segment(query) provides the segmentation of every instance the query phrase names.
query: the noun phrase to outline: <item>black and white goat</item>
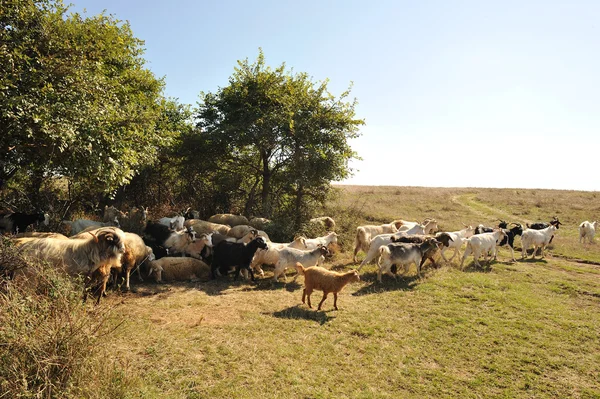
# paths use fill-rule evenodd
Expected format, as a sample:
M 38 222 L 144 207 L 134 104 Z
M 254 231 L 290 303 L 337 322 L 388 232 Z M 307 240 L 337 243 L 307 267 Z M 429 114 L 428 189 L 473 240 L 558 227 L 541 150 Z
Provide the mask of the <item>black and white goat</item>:
M 13 234 L 22 233 L 26 231 L 27 227 L 35 223 L 42 223 L 47 226 L 49 223 L 49 215 L 42 212 L 30 214 L 16 212 L 14 213 L 0 215 L 0 233 L 9 232 Z

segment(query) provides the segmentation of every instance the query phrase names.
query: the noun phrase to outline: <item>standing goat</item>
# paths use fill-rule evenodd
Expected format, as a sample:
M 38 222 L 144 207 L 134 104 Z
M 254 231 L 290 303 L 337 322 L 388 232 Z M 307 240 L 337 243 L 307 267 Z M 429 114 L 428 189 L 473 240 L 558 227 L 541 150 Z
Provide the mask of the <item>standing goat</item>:
M 540 230 L 530 229 L 532 228 L 527 229 L 523 232 L 521 240 L 522 242 L 522 259 L 526 258 L 527 251 L 530 247 L 534 248 L 532 255 L 532 259 L 535 258 L 536 252 L 539 248 L 541 252 L 541 258 L 545 257 L 544 251 L 546 246 L 551 242 L 552 238 L 558 227 L 554 225 L 550 225 L 550 226 Z
M 483 233 L 474 235 L 466 240 L 467 244 L 460 266 L 461 270 L 467 257 L 473 252 L 474 263 L 476 266 L 481 267 L 478 260 L 483 253 L 484 261 L 488 262 L 491 260 L 490 253 L 494 256 L 496 255 L 497 245 L 506 235 L 502 229 L 498 229 L 493 232 Z
M 337 302 L 337 295 L 348 283 L 360 281 L 360 277 L 357 271 L 353 270 L 345 273 L 340 273 L 328 270 L 318 266 L 314 266 L 306 268 L 300 263 L 296 263 L 295 266 L 299 274 L 305 276 L 305 286 L 302 297 L 302 304 L 307 297 L 309 308 L 312 308 L 310 298 L 313 290 L 319 290 L 323 291 L 323 296 L 318 306 L 319 311 L 323 303 L 326 299 L 329 293 L 334 293 L 334 309 L 338 311 Z
M 597 225 L 598 222 L 596 221 L 590 223 L 589 221 L 585 221 L 580 224 L 579 229 L 579 241 L 580 243 L 585 242 L 586 237 L 591 245 L 592 242 L 595 235 L 595 232 Z

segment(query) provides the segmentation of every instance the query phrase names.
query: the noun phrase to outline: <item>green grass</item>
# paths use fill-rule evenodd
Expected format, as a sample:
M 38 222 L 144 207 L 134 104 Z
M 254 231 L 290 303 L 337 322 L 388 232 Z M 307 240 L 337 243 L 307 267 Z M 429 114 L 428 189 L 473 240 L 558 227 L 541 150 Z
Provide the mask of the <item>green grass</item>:
M 447 397 L 600 398 L 600 267 L 573 260 L 600 261 L 598 244 L 583 246 L 577 242 L 576 226 L 595 212 L 592 193 L 564 192 L 534 192 L 519 190 L 445 189 L 386 187 L 346 187 L 322 210 L 337 220 L 341 249 L 327 266 L 340 270 L 353 267 L 350 254 L 355 227 L 363 223 L 387 222 L 399 218 L 419 220 L 434 216 L 445 230 L 459 230 L 461 223 L 492 224 L 498 217 L 516 222 L 546 220 L 557 214 L 564 223 L 546 260 L 509 262 L 509 252 L 500 250 L 499 261 L 480 271 L 468 261 L 464 272 L 458 271 L 456 264 L 439 268 L 428 267 L 420 280 L 413 269 L 396 282 L 385 276 L 382 285 L 376 282 L 376 265 L 369 265 L 362 269 L 361 282 L 347 286 L 338 299 L 339 311 L 333 311 L 333 297 L 324 302 L 324 311 L 311 310 L 301 303 L 303 279 L 289 270 L 287 284 L 260 280 L 256 285 L 222 279 L 202 284 L 139 285 L 137 294 L 111 295 L 104 306 L 116 305 L 114 322 L 125 320 L 112 339 L 110 350 L 125 376 L 119 396 L 130 398 L 202 398 L 207 397 L 266 398 L 348 398 Z M 568 206 L 581 206 L 571 217 Z M 320 292 L 313 293 L 313 304 L 320 300 Z M 266 278 L 272 277 L 272 269 L 266 267 Z

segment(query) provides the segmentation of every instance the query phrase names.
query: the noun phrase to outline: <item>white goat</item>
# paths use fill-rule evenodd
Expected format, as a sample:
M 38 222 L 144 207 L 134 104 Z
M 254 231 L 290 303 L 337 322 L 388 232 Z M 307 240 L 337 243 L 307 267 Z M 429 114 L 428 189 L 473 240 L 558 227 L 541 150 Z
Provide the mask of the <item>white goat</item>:
M 400 220 L 396 220 L 388 224 L 376 225 L 369 225 L 361 226 L 357 227 L 357 230 L 355 240 L 353 257 L 353 261 L 357 263 L 357 253 L 361 250 L 365 252 L 369 251 L 369 245 L 372 238 L 378 235 L 390 233 L 394 233 L 398 230 L 398 226 L 401 226 L 402 222 Z
M 158 220 L 158 224 L 159 223 L 168 227 L 172 230 L 176 231 L 180 231 L 184 229 L 184 225 L 185 219 L 183 216 L 175 216 L 175 217 L 168 218 L 170 217 L 164 217 Z
M 95 229 L 103 227 L 115 227 L 120 228 L 118 217 L 115 216 L 112 222 L 101 222 L 85 219 L 78 219 L 74 221 L 63 220 L 63 223 L 70 225 L 70 236 L 74 236 L 87 229 Z
M 305 239 L 305 245 L 307 250 L 311 250 L 315 249 L 319 246 L 327 246 L 332 243 L 337 243 L 338 235 L 334 232 L 330 232 L 326 235 L 321 237 L 310 239 Z
M 589 243 L 592 243 L 595 235 L 595 231 L 597 226 L 597 221 L 592 222 L 586 221 L 585 221 L 580 224 L 579 229 L 579 241 L 580 243 L 585 242 L 586 237 L 589 241 Z
M 275 265 L 279 259 L 279 253 L 282 248 L 293 248 L 302 250 L 306 250 L 305 237 L 299 236 L 289 243 L 268 243 L 268 249 L 258 249 L 255 254 L 250 266 L 264 278 L 264 272 L 262 269 L 262 264 Z
M 522 244 L 522 259 L 526 258 L 527 253 L 526 251 L 531 247 L 535 248 L 534 249 L 531 259 L 535 258 L 535 255 L 538 248 L 541 248 L 541 258 L 544 258 L 545 254 L 544 252 L 545 248 L 549 243 L 552 237 L 557 230 L 557 226 L 551 225 L 544 229 L 539 230 L 529 229 L 524 230 L 521 238 Z
M 430 234 L 438 228 L 437 222 L 435 219 L 431 219 L 427 218 L 421 223 L 416 222 L 412 222 L 401 220 L 402 224 L 397 230 L 400 231 L 407 232 L 407 234 L 419 234 L 421 235 Z M 422 231 L 416 226 L 422 226 Z M 412 229 L 413 232 L 409 233 Z
M 465 225 L 465 229 L 458 231 L 450 232 L 446 233 L 453 239 L 448 243 L 448 247 L 444 246 L 441 250 L 441 256 L 445 262 L 451 262 L 458 253 L 460 259 L 460 250 L 465 240 L 473 236 L 475 229 L 474 227 Z M 447 249 L 452 248 L 454 249 L 454 253 L 450 259 L 447 259 L 444 254 Z M 441 232 L 437 234 L 442 234 Z
M 478 261 L 479 257 L 483 254 L 485 263 L 491 261 L 491 258 L 496 255 L 497 245 L 506 235 L 501 228 L 490 233 L 484 233 L 472 236 L 466 240 L 467 245 L 460 266 L 461 270 L 462 270 L 464 262 L 469 255 L 473 252 L 474 264 L 481 268 L 481 266 Z
M 279 258 L 275 265 L 273 281 L 276 282 L 282 273 L 286 281 L 285 273 L 285 269 L 295 267 L 296 263 L 301 263 L 304 267 L 308 267 L 322 264 L 324 257 L 329 253 L 326 247 L 321 246 L 311 251 L 303 251 L 298 249 L 286 247 L 279 250 Z

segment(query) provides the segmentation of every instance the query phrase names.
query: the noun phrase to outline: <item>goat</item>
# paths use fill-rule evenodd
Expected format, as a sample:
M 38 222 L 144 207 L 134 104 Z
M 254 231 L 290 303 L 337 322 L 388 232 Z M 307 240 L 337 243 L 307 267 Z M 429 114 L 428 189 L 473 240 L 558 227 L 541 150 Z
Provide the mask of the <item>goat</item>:
M 42 238 L 15 238 L 15 244 L 21 248 L 24 254 L 50 263 L 58 267 L 62 267 L 70 275 L 82 275 L 90 277 L 97 271 L 101 279 L 97 302 L 98 304 L 105 291 L 111 268 L 120 268 L 122 255 L 125 251 L 125 235 L 120 229 L 112 227 L 102 227 L 95 232 L 90 232 L 76 238 L 68 239 L 50 237 Z
M 29 225 L 42 222 L 46 227 L 49 223 L 49 215 L 42 212 L 31 214 L 16 212 L 11 214 L 0 215 L 0 233 L 5 232 L 9 232 L 13 234 L 24 233 Z
M 516 261 L 514 254 L 514 240 L 516 236 L 523 234 L 523 229 L 521 224 L 513 223 L 515 226 L 510 229 L 502 228 L 506 236 L 496 245 L 499 247 L 507 245 L 510 249 L 511 253 L 512 261 Z M 497 256 L 497 250 L 494 256 L 494 260 L 496 260 Z
M 130 275 L 133 270 L 137 270 L 139 279 L 143 281 L 141 276 L 140 269 L 141 264 L 147 261 L 153 261 L 155 258 L 152 249 L 148 246 L 146 246 L 142 238 L 137 234 L 125 232 L 124 234 L 125 240 L 124 238 L 125 251 L 122 257 L 121 265 L 123 270 L 122 271 L 125 275 L 125 290 L 130 291 Z
M 185 247 L 190 243 L 194 242 L 196 233 L 193 228 L 188 227 L 186 230 L 178 232 L 173 232 L 165 225 L 153 222 L 148 222 L 144 230 L 143 239 L 146 244 L 152 248 L 156 259 L 159 259 L 170 254 L 177 253 L 185 253 Z
M 439 247 L 440 243 L 436 239 L 429 237 L 422 243 L 418 244 L 412 243 L 393 243 L 382 246 L 379 250 L 380 254 L 380 258 L 378 262 L 378 281 L 382 283 L 382 274 L 387 274 L 392 276 L 397 281 L 396 275 L 391 272 L 392 265 L 396 264 L 407 265 L 414 262 L 417 269 L 417 273 L 420 277 L 422 260 L 426 252 L 433 249 L 433 247 Z
M 261 277 L 264 277 L 264 272 L 262 269 L 263 264 L 275 265 L 279 259 L 279 250 L 286 247 L 291 248 L 306 250 L 306 238 L 299 236 L 289 243 L 269 243 L 267 249 L 261 249 L 257 250 L 251 263 L 251 268 L 260 273 Z
M 585 242 L 585 238 L 587 238 L 590 244 L 593 242 L 593 239 L 595 235 L 595 231 L 597 226 L 597 221 L 592 222 L 586 221 L 585 221 L 580 224 L 579 229 L 579 241 L 580 243 Z
M 168 227 L 172 230 L 176 231 L 180 231 L 184 229 L 184 225 L 185 219 L 183 216 L 176 216 L 174 217 L 164 217 L 158 220 L 158 224 L 159 223 Z
M 539 230 L 544 229 L 552 225 L 556 227 L 556 229 L 559 229 L 559 227 L 562 223 L 559 220 L 557 216 L 553 216 L 552 220 L 548 223 L 544 222 L 537 222 L 530 224 L 532 225 L 526 224 L 526 228 L 530 229 Z M 552 235 L 548 244 L 552 243 L 553 237 Z
M 294 248 L 286 247 L 279 249 L 279 258 L 276 263 L 274 271 L 273 282 L 277 282 L 280 275 L 283 274 L 284 280 L 287 281 L 285 274 L 285 269 L 294 267 L 296 263 L 300 263 L 306 267 L 317 265 L 317 266 L 322 264 L 324 257 L 329 255 L 328 248 L 322 246 L 310 251 L 304 251 Z
M 446 233 L 440 233 L 433 237 L 429 235 L 404 235 L 399 232 L 394 235 L 391 238 L 392 243 L 410 243 L 419 244 L 423 243 L 431 238 L 435 238 L 435 240 L 439 242 L 439 246 L 448 246 L 452 239 L 450 235 Z M 420 269 L 428 258 L 435 267 L 436 265 L 434 256 L 437 252 L 439 248 L 438 246 L 432 246 L 424 252 L 420 263 L 419 267 Z
M 398 229 L 398 231 L 402 231 L 408 234 L 430 234 L 438 228 L 437 221 L 434 219 L 426 218 L 422 223 L 405 221 L 401 219 L 402 225 Z M 419 228 L 416 226 L 422 226 Z
M 108 207 L 110 206 L 105 205 L 102 222 L 108 223 L 113 221 L 116 219 L 115 218 L 119 220 L 125 218 L 126 214 L 115 207 L 113 206 Z
M 200 212 L 196 210 L 192 210 L 191 207 L 188 207 L 183 213 L 184 218 L 187 219 L 199 219 L 200 217 Z
M 101 222 L 85 219 L 78 219 L 74 221 L 63 220 L 62 223 L 70 226 L 70 236 L 74 236 L 87 229 L 95 229 L 103 227 L 115 227 L 120 228 L 118 217 L 115 217 L 112 222 Z
M 333 243 L 337 243 L 338 235 L 334 232 L 330 232 L 324 236 L 311 239 L 305 239 L 305 243 L 306 249 L 311 250 L 315 249 L 319 246 L 328 246 Z
M 521 238 L 522 244 L 522 259 L 526 258 L 526 253 L 527 249 L 532 246 L 534 249 L 532 256 L 532 259 L 535 258 L 536 252 L 538 248 L 540 248 L 541 254 L 541 258 L 545 257 L 544 251 L 546 246 L 551 242 L 552 238 L 558 227 L 553 224 L 543 229 L 539 230 L 529 228 L 523 231 Z
M 228 225 L 232 227 L 239 225 L 248 225 L 249 223 L 248 219 L 244 216 L 240 215 L 228 214 L 217 214 L 212 216 L 207 220 L 210 222 L 219 224 Z
M 149 276 L 153 274 L 156 282 L 159 283 L 163 281 L 189 281 L 193 282 L 200 281 L 209 281 L 211 278 L 211 267 L 201 260 L 191 258 L 171 257 L 166 257 L 149 263 L 150 271 Z
M 323 291 L 323 296 L 318 306 L 317 310 L 321 310 L 321 306 L 326 299 L 329 293 L 334 293 L 334 309 L 338 311 L 337 302 L 338 293 L 349 283 L 360 281 L 360 276 L 356 270 L 352 270 L 345 273 L 340 273 L 328 270 L 318 266 L 314 266 L 306 268 L 300 263 L 296 263 L 295 266 L 299 274 L 305 276 L 305 288 L 303 289 L 302 302 L 304 304 L 307 298 L 309 308 L 312 308 L 310 298 L 313 290 L 319 290 Z
M 494 231 L 494 228 L 490 227 L 487 227 L 482 224 L 480 224 L 475 228 L 474 233 L 474 235 L 477 235 L 485 233 L 490 233 Z
M 469 255 L 473 252 L 474 264 L 481 268 L 481 266 L 478 261 L 479 258 L 483 253 L 484 261 L 488 262 L 489 254 L 496 255 L 497 245 L 506 235 L 502 229 L 498 229 L 492 232 L 488 232 L 474 235 L 466 240 L 467 245 L 461 261 L 460 267 L 462 271 L 464 262 Z
M 357 227 L 354 246 L 353 260 L 356 264 L 357 260 L 356 254 L 361 250 L 365 252 L 369 251 L 369 245 L 372 237 L 383 234 L 392 233 L 398 232 L 398 227 L 402 225 L 402 221 L 396 220 L 388 224 L 383 224 L 378 226 L 374 225 L 369 225 L 361 226 Z
M 267 245 L 265 241 L 262 237 L 257 237 L 248 244 L 223 241 L 214 247 L 214 251 L 211 269 L 213 278 L 216 278 L 216 273 L 217 269 L 221 274 L 227 274 L 231 267 L 235 267 L 235 275 L 234 279 L 236 279 L 241 270 L 246 270 L 250 273 L 252 281 L 256 280 L 250 265 L 255 253 L 259 249 L 266 249 Z
M 195 241 L 187 244 L 183 250 L 183 254 L 188 255 L 192 257 L 200 260 L 204 260 L 205 256 L 204 255 L 206 247 L 211 248 L 213 245 L 212 238 L 213 234 L 207 234 L 204 233 L 197 235 Z
M 438 233 L 436 236 L 443 234 L 448 234 L 451 239 L 446 245 L 445 241 L 441 250 L 441 256 L 445 262 L 451 262 L 458 253 L 460 259 L 460 250 L 462 246 L 466 239 L 474 235 L 475 228 L 469 225 L 465 225 L 465 228 L 459 231 L 448 232 L 444 233 Z M 454 248 L 454 253 L 450 259 L 446 259 L 444 254 L 447 248 Z

